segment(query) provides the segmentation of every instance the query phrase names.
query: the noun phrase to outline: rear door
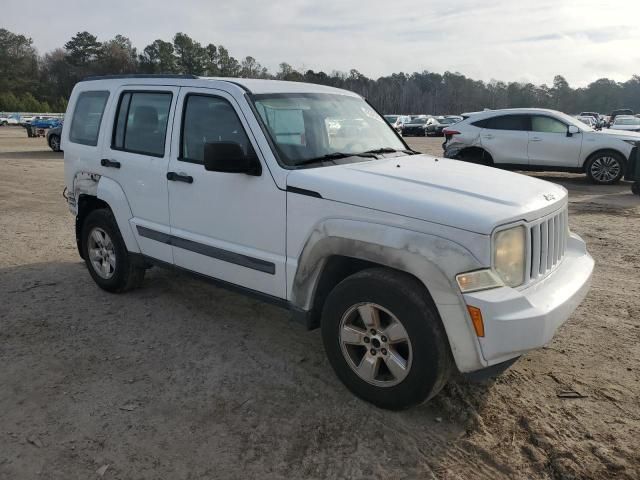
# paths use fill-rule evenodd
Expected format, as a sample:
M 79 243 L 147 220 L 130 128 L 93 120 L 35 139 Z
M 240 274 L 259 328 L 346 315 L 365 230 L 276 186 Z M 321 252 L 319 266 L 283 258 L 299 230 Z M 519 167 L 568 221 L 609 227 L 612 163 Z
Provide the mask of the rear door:
M 544 115 L 531 115 L 531 130 L 529 133 L 529 143 L 528 148 L 529 162 L 532 166 L 569 167 L 578 167 L 579 163 L 583 137 L 582 133 L 577 133 L 567 137 L 568 125 L 558 119 Z
M 529 119 L 527 115 L 510 114 L 508 115 L 501 115 L 480 121 L 483 128 L 480 135 L 482 147 L 492 156 L 494 163 L 499 164 L 519 164 L 526 165 L 530 162 L 527 151 L 529 139 L 528 131 L 529 127 Z
M 170 86 L 123 86 L 116 92 L 117 98 L 109 114 L 107 128 L 110 136 L 104 143 L 100 173 L 113 179 L 123 188 L 133 215 L 130 221 L 142 253 L 169 263 L 174 263 L 170 245 L 155 241 L 142 233 L 149 230 L 169 234 L 170 230 L 167 181 L 166 175 L 171 151 L 170 140 L 173 115 L 177 100 L 179 88 Z

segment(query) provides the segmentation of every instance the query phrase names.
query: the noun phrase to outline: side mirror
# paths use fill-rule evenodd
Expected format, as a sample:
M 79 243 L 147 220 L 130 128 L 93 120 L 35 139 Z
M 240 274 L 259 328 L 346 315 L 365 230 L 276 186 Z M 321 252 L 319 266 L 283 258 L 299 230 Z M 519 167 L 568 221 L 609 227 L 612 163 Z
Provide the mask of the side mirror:
M 580 133 L 580 129 L 577 126 L 573 125 L 569 125 L 567 131 L 567 137 L 570 137 L 576 134 Z
M 261 168 L 260 163 L 255 153 L 245 154 L 239 143 L 233 142 L 215 142 L 204 144 L 204 164 L 205 170 L 228 173 L 242 173 L 257 176 L 261 175 Z

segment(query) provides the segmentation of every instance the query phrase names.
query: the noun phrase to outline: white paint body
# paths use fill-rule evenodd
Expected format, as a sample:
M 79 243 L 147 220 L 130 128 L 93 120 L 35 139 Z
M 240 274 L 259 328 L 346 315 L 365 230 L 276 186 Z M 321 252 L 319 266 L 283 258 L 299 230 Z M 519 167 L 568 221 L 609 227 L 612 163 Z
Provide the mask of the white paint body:
M 441 316 L 458 369 L 466 373 L 504 361 L 547 343 L 559 325 L 569 317 L 588 290 L 593 264 L 582 240 L 572 234 L 567 240 L 567 253 L 557 265 L 543 277 L 517 288 L 504 287 L 462 295 L 454 278 L 458 273 L 492 267 L 492 237 L 496 229 L 511 224 L 529 225 L 543 217 L 564 212 L 567 208 L 566 189 L 531 177 L 462 162 L 423 155 L 390 157 L 350 164 L 290 170 L 279 164 L 245 94 L 305 92 L 358 96 L 352 92 L 301 83 L 238 79 L 125 78 L 80 82 L 74 88 L 67 111 L 67 125 L 72 125 L 75 102 L 82 91 L 110 91 L 96 147 L 70 142 L 68 128 L 63 129 L 62 147 L 65 153 L 65 179 L 72 211 L 76 213 L 80 195 L 93 195 L 110 204 L 129 252 L 137 253 L 286 301 L 298 308 L 310 309 L 310 296 L 324 256 L 335 252 L 405 270 L 418 278 L 429 291 Z M 183 103 L 187 93 L 213 94 L 228 100 L 237 113 L 263 168 L 260 176 L 205 171 L 203 165 L 178 160 Z M 111 134 L 121 91 L 158 90 L 173 92 L 163 158 L 111 150 Z M 139 226 L 213 249 L 274 264 L 274 273 L 261 271 L 142 236 Z M 466 306 L 477 305 L 484 313 L 486 337 L 476 337 Z M 167 181 L 166 174 L 171 171 L 193 176 L 193 184 Z M 321 198 L 287 191 L 287 186 L 320 193 Z M 101 158 L 121 162 L 122 169 L 102 167 Z

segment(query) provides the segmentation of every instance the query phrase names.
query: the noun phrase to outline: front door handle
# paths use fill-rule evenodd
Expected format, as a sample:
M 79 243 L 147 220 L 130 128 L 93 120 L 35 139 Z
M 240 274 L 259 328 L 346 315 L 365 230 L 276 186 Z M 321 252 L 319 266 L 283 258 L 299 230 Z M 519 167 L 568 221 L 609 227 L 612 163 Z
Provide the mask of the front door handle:
M 538 137 L 532 137 L 531 140 L 533 142 L 537 142 L 542 141 L 542 138 Z
M 121 166 L 120 162 L 107 159 L 102 159 L 100 163 L 103 167 L 114 168 L 120 169 Z
M 193 182 L 193 177 L 188 175 L 179 174 L 175 172 L 168 172 L 166 176 L 168 180 L 173 181 L 178 181 L 190 184 L 194 183 Z
M 490 134 L 483 135 L 483 138 L 488 139 L 493 139 L 494 137 L 495 136 L 491 134 Z

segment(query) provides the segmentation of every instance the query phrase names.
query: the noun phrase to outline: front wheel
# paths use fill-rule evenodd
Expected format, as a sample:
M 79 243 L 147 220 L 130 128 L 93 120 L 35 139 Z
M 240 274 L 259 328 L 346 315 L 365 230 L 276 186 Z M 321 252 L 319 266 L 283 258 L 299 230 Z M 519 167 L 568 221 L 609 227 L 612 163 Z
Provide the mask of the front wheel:
M 49 145 L 51 149 L 55 152 L 60 152 L 60 137 L 56 135 L 51 135 L 49 139 Z
M 322 334 L 324 346 L 329 360 L 338 377 L 355 395 L 382 408 L 398 410 L 421 403 L 435 396 L 448 380 L 452 367 L 452 361 L 446 335 L 435 307 L 423 286 L 415 278 L 400 272 L 377 268 L 363 271 L 349 277 L 336 286 L 327 298 L 322 315 Z
M 589 179 L 593 183 L 605 185 L 614 184 L 620 181 L 624 173 L 624 160 L 620 154 L 613 152 L 603 152 L 595 156 L 588 161 L 586 167 L 586 172 Z
M 120 233 L 115 218 L 109 209 L 98 209 L 89 213 L 84 222 L 82 230 L 81 245 L 83 256 L 90 274 L 99 287 L 110 292 L 123 292 L 138 287 L 144 280 L 145 268 L 135 263 L 130 257 Z

